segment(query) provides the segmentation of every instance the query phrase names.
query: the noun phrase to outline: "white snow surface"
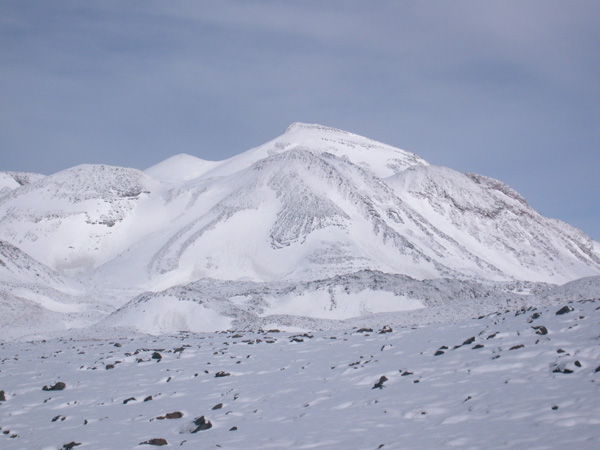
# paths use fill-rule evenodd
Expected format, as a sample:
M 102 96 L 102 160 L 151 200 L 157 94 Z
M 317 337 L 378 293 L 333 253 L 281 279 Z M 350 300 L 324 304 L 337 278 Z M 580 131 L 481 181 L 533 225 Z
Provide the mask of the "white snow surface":
M 74 335 L 42 341 L 0 343 L 0 444 L 2 449 L 144 449 L 152 439 L 164 439 L 167 448 L 214 449 L 398 449 L 453 448 L 476 449 L 554 448 L 597 449 L 600 441 L 600 339 L 600 300 L 565 303 L 568 312 L 557 316 L 558 308 L 527 308 L 454 323 L 423 326 L 379 326 L 371 330 L 351 329 L 305 333 L 266 331 L 162 335 L 161 339 L 126 334 L 108 339 L 82 339 Z M 43 391 L 59 382 L 65 383 L 65 390 Z M 201 422 L 212 426 L 194 433 Z

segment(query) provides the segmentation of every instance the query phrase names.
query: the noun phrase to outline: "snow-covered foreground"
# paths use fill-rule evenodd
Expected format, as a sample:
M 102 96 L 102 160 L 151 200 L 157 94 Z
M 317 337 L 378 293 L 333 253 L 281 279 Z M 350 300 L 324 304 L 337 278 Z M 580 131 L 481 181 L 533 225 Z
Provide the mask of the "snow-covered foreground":
M 67 339 L 31 342 L 4 342 L 0 347 L 0 447 L 4 449 L 115 448 L 147 448 L 166 442 L 168 447 L 242 449 L 294 449 L 501 448 L 600 448 L 600 300 L 570 303 L 563 314 L 557 314 L 561 306 L 508 312 L 452 324 L 355 330 L 300 333 L 279 332 L 186 334 L 106 340 Z M 59 382 L 65 383 L 65 390 L 42 390 Z

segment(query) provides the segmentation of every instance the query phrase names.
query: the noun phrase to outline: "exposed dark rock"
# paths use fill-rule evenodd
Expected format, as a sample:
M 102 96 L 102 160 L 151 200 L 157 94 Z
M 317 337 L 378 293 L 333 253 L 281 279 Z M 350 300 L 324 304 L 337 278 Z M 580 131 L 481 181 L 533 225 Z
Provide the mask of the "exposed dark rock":
M 70 450 L 77 446 L 81 445 L 81 443 L 78 443 L 73 441 L 67 444 L 64 444 L 62 448 L 64 450 Z
M 573 311 L 573 308 L 569 306 L 565 306 L 554 313 L 557 315 L 562 315 L 570 312 Z
M 520 345 L 516 345 L 508 349 L 510 350 L 514 350 L 519 349 L 524 347 L 524 345 L 522 344 L 518 344 Z
M 153 400 L 153 397 L 152 396 L 148 396 L 144 399 L 144 403 L 145 402 Z
M 553 410 L 557 410 L 558 408 L 559 407 L 555 405 L 550 408 Z
M 195 419 L 193 422 L 196 428 L 191 431 L 191 433 L 196 433 L 199 431 L 207 430 L 211 428 L 212 428 L 212 423 L 203 416 L 200 417 Z
M 379 334 L 384 334 L 392 332 L 393 330 L 392 328 L 386 325 L 379 331 Z
M 471 348 L 474 349 L 479 349 L 484 347 L 484 345 L 480 344 L 476 344 L 476 345 Z
M 114 367 L 114 364 L 107 364 L 105 367 L 106 370 L 113 369 L 114 369 L 115 365 Z
M 216 405 L 212 407 L 212 410 L 217 410 L 222 408 L 223 406 L 223 404 L 221 403 L 220 403 L 216 404 Z
M 539 335 L 547 335 L 548 333 L 548 331 L 546 327 L 544 326 L 534 326 L 533 329 L 537 331 L 534 332 Z
M 377 388 L 381 389 L 385 386 L 382 385 L 387 381 L 388 381 L 387 377 L 383 376 L 381 376 L 378 382 L 373 385 L 372 389 L 376 389 Z
M 129 397 L 131 398 L 126 398 L 128 399 L 123 400 L 123 404 L 126 404 L 130 402 L 131 401 L 136 401 L 136 398 L 134 397 Z
M 220 371 L 215 374 L 215 377 L 226 377 L 231 375 L 230 373 L 222 371 Z
M 600 372 L 600 365 L 595 369 L 594 373 Z
M 168 443 L 165 439 L 161 438 L 154 438 L 147 441 L 142 442 L 138 445 L 146 445 L 161 446 L 168 445 Z
M 580 362 L 581 361 L 576 360 L 575 362 L 574 360 L 574 365 L 577 367 L 581 368 L 582 366 Z
M 157 362 L 161 360 L 162 359 L 162 355 L 158 352 L 153 352 L 151 359 L 153 359 L 157 360 Z
M 228 430 L 231 431 L 235 431 L 239 429 L 235 426 L 232 427 Z
M 63 390 L 66 388 L 66 384 L 63 382 L 57 382 L 57 383 L 50 387 L 46 386 L 45 386 L 41 389 L 44 391 L 56 391 Z
M 183 413 L 176 411 L 177 412 L 168 413 L 165 415 L 166 419 L 179 419 L 183 417 Z
M 371 328 L 361 328 L 357 330 L 356 333 L 360 333 L 373 332 L 373 329 Z
M 439 356 L 444 354 L 445 352 L 441 350 L 437 350 L 434 355 L 435 356 Z
M 305 341 L 303 339 L 298 337 L 295 337 L 291 339 L 290 342 L 301 342 Z
M 6 401 L 5 394 L 6 393 L 2 390 L 1 392 L 0 390 L 0 401 Z
M 495 337 L 498 333 L 494 333 L 488 336 L 487 337 L 486 339 L 491 339 Z
M 407 371 L 403 371 L 405 372 L 401 373 L 401 376 L 406 376 L 411 375 L 414 373 Z
M 475 341 L 475 337 L 472 337 L 464 341 L 461 345 L 463 346 L 472 344 Z

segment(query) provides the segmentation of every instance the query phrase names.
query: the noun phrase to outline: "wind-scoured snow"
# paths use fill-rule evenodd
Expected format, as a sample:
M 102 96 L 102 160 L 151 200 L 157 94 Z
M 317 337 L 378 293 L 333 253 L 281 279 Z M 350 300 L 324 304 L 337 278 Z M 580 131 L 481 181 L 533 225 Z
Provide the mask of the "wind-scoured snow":
M 0 343 L 0 446 L 4 449 L 80 449 L 151 448 L 159 443 L 167 448 L 238 449 L 293 448 L 329 449 L 520 448 L 553 449 L 557 448 L 596 449 L 600 438 L 600 383 L 599 300 L 567 303 L 550 308 L 526 308 L 448 324 L 423 326 L 397 326 L 384 322 L 372 329 L 352 329 L 318 332 L 293 332 L 265 331 L 165 335 L 159 339 L 128 334 L 110 339 L 51 339 L 44 341 Z

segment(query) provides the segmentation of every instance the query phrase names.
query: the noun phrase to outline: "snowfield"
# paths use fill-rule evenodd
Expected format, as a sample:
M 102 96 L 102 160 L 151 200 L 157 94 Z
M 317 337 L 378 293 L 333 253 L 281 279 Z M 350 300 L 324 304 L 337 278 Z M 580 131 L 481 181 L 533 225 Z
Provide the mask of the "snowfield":
M 274 330 L 253 332 L 183 333 L 158 337 L 124 337 L 112 339 L 81 339 L 76 336 L 41 341 L 0 343 L 0 447 L 4 449 L 79 449 L 152 448 L 158 444 L 167 448 L 214 449 L 373 449 L 474 448 L 596 449 L 600 442 L 600 300 L 596 299 L 547 308 L 528 308 L 450 324 L 352 329 L 321 332 L 278 332 Z M 51 387 L 65 385 L 63 390 L 42 390 Z

